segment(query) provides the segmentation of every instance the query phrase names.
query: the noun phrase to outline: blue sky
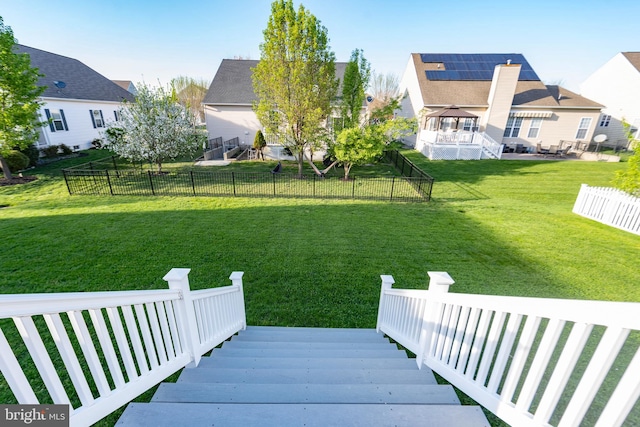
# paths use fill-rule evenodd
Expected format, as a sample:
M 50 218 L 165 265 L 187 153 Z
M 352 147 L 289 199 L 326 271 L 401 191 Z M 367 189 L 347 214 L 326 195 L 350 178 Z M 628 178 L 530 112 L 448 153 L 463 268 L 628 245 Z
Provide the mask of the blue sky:
M 360 47 L 376 72 L 402 74 L 411 53 L 523 53 L 543 81 L 564 86 L 578 92 L 582 81 L 617 53 L 623 51 L 640 51 L 640 34 L 637 30 L 640 0 L 581 1 L 539 0 L 534 2 L 477 0 L 473 1 L 345 0 L 303 0 L 303 4 L 327 27 L 331 46 L 339 61 L 347 61 L 353 49 Z M 271 0 L 188 0 L 174 1 L 112 0 L 101 2 L 73 0 L 0 0 L 0 14 L 20 43 L 77 59 L 111 79 L 167 83 L 174 77 L 181 75 L 211 80 L 222 59 L 240 56 L 259 60 L 259 48 L 270 11 Z

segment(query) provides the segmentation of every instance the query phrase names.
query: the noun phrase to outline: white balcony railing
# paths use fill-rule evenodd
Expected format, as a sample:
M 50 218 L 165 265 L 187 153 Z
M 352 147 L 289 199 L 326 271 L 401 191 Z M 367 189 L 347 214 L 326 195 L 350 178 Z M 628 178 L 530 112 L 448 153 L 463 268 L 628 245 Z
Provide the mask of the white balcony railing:
M 503 146 L 495 141 L 485 133 L 466 131 L 445 132 L 421 130 L 416 145 L 416 149 L 431 160 L 474 160 L 486 158 L 493 158 L 500 159 Z
M 613 427 L 636 424 L 639 414 L 635 413 L 627 419 L 640 394 L 640 315 L 640 303 L 610 302 L 508 297 L 447 293 L 453 281 L 447 273 L 431 273 L 429 291 L 392 289 L 392 276 L 383 276 L 377 328 L 417 355 L 416 360 L 419 366 L 426 365 L 506 422 L 515 426 L 580 426 Z
M 232 286 L 190 291 L 188 277 L 189 269 L 172 269 L 164 278 L 169 284 L 169 290 L 11 295 L 0 295 L 0 319 L 13 319 L 14 329 L 5 321 L 0 322 L 0 370 L 18 404 L 70 404 L 70 425 L 75 426 L 91 425 L 185 366 L 197 366 L 201 356 L 246 326 L 242 280 L 243 272 L 234 272 L 230 277 Z

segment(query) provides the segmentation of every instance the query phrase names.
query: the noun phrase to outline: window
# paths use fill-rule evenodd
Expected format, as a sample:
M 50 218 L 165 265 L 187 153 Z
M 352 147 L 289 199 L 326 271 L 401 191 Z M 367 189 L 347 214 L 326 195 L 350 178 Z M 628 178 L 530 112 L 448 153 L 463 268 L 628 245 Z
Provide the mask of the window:
M 575 139 L 585 139 L 591 123 L 592 118 L 581 118 L 579 126 L 576 135 Z
M 509 138 L 514 138 L 518 137 L 522 124 L 523 118 L 519 117 L 510 117 L 508 119 L 504 134 L 503 136 Z
M 530 138 L 537 138 L 538 136 L 542 121 L 542 118 L 532 118 L 531 121 L 527 137 Z
M 464 122 L 463 123 L 463 130 L 466 131 L 471 131 L 473 127 L 474 123 L 474 120 L 471 118 L 465 118 Z
M 57 110 L 53 109 L 45 109 L 45 114 L 47 118 L 51 132 L 64 131 L 68 131 L 68 128 L 64 112 L 62 109 Z
M 601 117 L 599 125 L 601 127 L 608 127 L 611 119 L 611 116 L 609 115 L 604 115 L 604 113 Z
M 90 110 L 90 114 L 92 119 L 93 127 L 96 128 L 100 128 L 104 127 L 104 122 L 103 115 L 101 110 Z

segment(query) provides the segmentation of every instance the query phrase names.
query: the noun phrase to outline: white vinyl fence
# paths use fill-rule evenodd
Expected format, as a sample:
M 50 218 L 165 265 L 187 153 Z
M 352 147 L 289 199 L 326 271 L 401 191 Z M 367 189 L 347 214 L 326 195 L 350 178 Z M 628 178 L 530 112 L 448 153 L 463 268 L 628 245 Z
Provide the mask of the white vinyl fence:
M 591 187 L 583 183 L 575 203 L 573 210 L 574 213 L 629 232 L 640 235 L 640 198 L 635 197 L 617 189 L 604 187 Z
M 188 274 L 190 269 L 173 269 L 164 277 L 170 290 L 7 295 L 0 295 L 0 370 L 18 404 L 70 404 L 70 425 L 86 426 L 96 422 L 182 368 L 197 366 L 201 356 L 246 326 L 241 272 L 231 273 L 232 286 L 193 291 L 189 287 Z
M 429 272 L 431 279 L 428 291 L 392 289 L 392 276 L 383 276 L 377 328 L 414 353 L 419 366 L 426 365 L 496 415 L 513 426 L 584 426 L 613 427 L 639 424 L 638 398 L 640 394 L 640 303 L 589 301 L 494 296 L 448 293 L 448 287 L 454 282 L 447 273 Z M 635 404 L 636 410 L 628 416 Z

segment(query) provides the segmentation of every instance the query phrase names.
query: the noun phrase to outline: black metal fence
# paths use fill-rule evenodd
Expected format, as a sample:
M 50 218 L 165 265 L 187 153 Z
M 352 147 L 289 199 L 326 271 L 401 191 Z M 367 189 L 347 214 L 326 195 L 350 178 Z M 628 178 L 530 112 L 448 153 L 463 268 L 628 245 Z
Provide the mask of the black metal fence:
M 420 178 L 424 181 L 429 183 L 429 185 L 422 185 L 422 181 L 418 180 L 421 185 L 415 189 L 420 192 L 426 200 L 430 200 L 433 186 L 434 178 L 426 173 L 403 155 L 396 150 L 390 150 L 385 152 L 385 160 L 391 162 L 399 170 L 403 177 L 411 179 L 414 178 Z M 412 179 L 411 182 L 415 182 Z
M 153 171 L 118 169 L 115 159 L 96 162 L 62 170 L 69 193 L 73 195 L 122 195 L 191 196 L 288 197 L 338 199 L 362 199 L 416 202 L 429 201 L 434 180 L 429 175 L 410 172 L 415 176 L 377 177 L 352 177 L 348 182 L 338 177 L 320 177 L 313 175 L 301 178 L 296 175 L 280 174 L 232 172 L 216 172 L 204 170 L 178 171 L 159 174 Z

